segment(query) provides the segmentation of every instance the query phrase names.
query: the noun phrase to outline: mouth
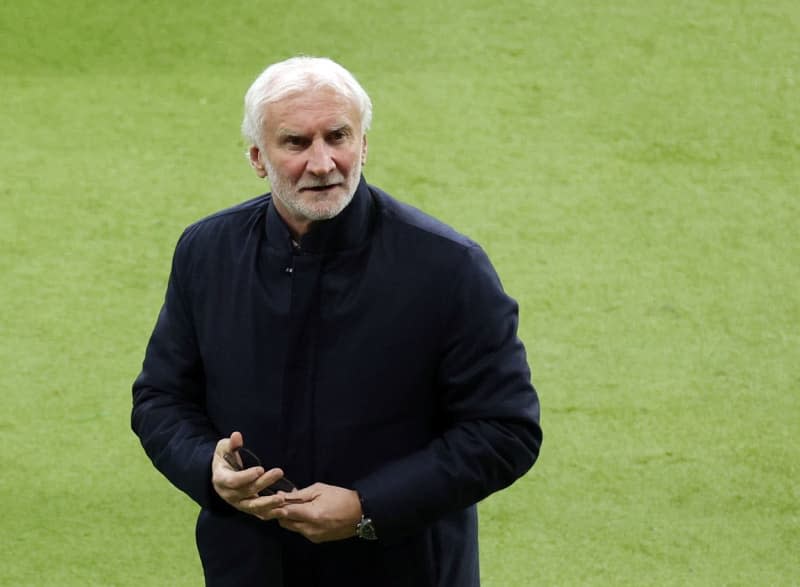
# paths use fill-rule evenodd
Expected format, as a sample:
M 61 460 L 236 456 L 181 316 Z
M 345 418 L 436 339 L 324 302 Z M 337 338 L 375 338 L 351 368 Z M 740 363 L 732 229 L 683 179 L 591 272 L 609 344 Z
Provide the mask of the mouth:
M 305 191 L 318 192 L 316 193 L 326 192 L 331 190 L 337 187 L 339 187 L 340 183 L 335 183 L 333 184 L 329 184 L 316 186 L 312 186 L 304 187 L 300 189 L 301 192 Z

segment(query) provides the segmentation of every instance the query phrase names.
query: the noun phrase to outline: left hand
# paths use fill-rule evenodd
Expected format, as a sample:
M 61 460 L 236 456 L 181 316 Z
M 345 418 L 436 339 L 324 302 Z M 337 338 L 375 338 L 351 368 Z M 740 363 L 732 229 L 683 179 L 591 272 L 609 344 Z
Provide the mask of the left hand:
M 273 511 L 284 504 L 283 498 L 278 495 L 260 496 L 259 492 L 275 482 L 283 476 L 282 470 L 277 468 L 266 471 L 260 466 L 237 470 L 226 461 L 223 455 L 227 454 L 235 454 L 243 445 L 243 439 L 241 433 L 237 431 L 231 434 L 230 438 L 223 438 L 217 444 L 211 465 L 212 471 L 212 484 L 214 489 L 223 500 L 240 511 L 253 515 L 263 520 L 268 520 L 274 518 Z M 241 458 L 237 455 L 238 462 L 241 467 Z
M 345 539 L 355 535 L 356 527 L 362 516 L 362 510 L 358 493 L 353 490 L 321 483 L 316 483 L 310 486 L 291 493 L 278 493 L 286 499 L 286 504 L 272 511 L 272 513 L 282 527 L 301 534 L 312 542 L 317 543 Z

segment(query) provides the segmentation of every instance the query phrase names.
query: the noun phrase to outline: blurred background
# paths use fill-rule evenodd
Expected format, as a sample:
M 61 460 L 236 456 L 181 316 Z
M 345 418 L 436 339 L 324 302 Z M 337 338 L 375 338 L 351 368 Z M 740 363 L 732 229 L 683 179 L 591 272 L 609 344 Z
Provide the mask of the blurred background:
M 519 483 L 481 503 L 482 584 L 489 587 L 545 585 L 796 585 L 796 550 L 800 540 L 800 296 L 800 203 L 800 5 L 793 1 L 487 1 L 283 2 L 7 0 L 0 5 L 0 437 L 0 585 L 202 585 L 192 528 L 198 508 L 153 469 L 129 428 L 130 390 L 163 297 L 172 251 L 181 229 L 198 218 L 268 190 L 247 166 L 239 130 L 243 93 L 264 66 L 296 54 L 330 56 L 352 71 L 375 102 L 367 180 L 469 234 L 487 249 L 509 293 L 521 303 L 521 329 L 542 404 L 545 440 L 540 461 Z

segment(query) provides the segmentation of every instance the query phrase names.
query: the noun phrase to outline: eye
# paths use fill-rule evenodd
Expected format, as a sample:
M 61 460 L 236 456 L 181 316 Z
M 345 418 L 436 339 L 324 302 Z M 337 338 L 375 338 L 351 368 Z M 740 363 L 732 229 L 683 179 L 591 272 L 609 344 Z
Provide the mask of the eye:
M 293 149 L 300 149 L 304 148 L 308 145 L 309 141 L 305 137 L 298 135 L 287 135 L 283 137 L 282 142 L 285 145 Z
M 336 129 L 330 132 L 327 137 L 329 142 L 334 143 L 340 143 L 345 141 L 350 137 L 350 132 L 348 128 L 344 127 L 345 128 Z

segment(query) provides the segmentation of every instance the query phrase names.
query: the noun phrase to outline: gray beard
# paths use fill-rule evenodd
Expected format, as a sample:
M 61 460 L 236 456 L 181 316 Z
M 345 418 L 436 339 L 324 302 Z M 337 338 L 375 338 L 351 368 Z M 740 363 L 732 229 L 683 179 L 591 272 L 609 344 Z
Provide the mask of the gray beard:
M 335 217 L 343 211 L 351 202 L 357 188 L 360 178 L 362 166 L 360 158 L 351 170 L 349 175 L 346 179 L 345 184 L 347 191 L 347 195 L 333 202 L 326 202 L 321 207 L 319 202 L 309 203 L 298 197 L 296 193 L 292 194 L 293 190 L 274 170 L 268 161 L 265 165 L 270 178 L 278 178 L 274 180 L 270 179 L 273 197 L 279 200 L 293 215 L 313 221 L 327 220 Z M 324 185 L 325 181 L 319 184 Z

